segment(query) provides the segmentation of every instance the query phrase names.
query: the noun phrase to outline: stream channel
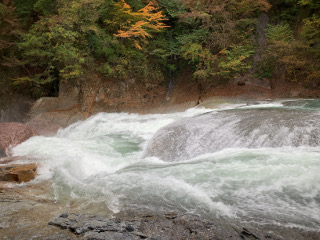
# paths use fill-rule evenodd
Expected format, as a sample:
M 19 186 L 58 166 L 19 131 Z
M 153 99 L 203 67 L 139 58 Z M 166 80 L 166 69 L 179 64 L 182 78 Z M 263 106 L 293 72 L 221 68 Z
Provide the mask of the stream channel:
M 105 215 L 111 214 L 128 209 L 138 209 L 162 212 L 171 212 L 193 214 L 207 219 L 220 217 L 234 219 L 244 223 L 267 224 L 297 228 L 312 231 L 320 230 L 320 100 L 294 100 L 289 100 L 222 103 L 207 104 L 206 107 L 189 109 L 183 112 L 143 115 L 123 113 L 100 113 L 61 130 L 53 137 L 35 136 L 13 149 L 14 156 L 23 156 L 23 162 L 31 161 L 39 163 L 38 175 L 36 179 L 24 185 L 30 185 L 48 181 L 52 183 L 48 197 L 65 206 L 76 203 L 78 212 L 98 214 L 103 210 Z

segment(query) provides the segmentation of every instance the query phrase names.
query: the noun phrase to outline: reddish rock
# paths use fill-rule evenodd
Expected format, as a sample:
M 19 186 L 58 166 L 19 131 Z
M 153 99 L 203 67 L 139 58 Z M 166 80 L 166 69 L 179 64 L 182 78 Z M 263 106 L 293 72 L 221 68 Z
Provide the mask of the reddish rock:
M 0 181 L 19 182 L 19 183 L 24 182 L 26 182 L 30 181 L 34 179 L 36 175 L 37 165 L 35 164 L 22 164 L 24 165 L 18 164 L 14 164 L 10 165 L 0 166 Z
M 0 149 L 5 153 L 7 153 L 8 147 L 11 146 L 15 146 L 25 141 L 31 137 L 36 135 L 35 131 L 30 127 L 29 126 L 22 123 L 15 122 L 12 122 L 8 123 L 0 123 Z

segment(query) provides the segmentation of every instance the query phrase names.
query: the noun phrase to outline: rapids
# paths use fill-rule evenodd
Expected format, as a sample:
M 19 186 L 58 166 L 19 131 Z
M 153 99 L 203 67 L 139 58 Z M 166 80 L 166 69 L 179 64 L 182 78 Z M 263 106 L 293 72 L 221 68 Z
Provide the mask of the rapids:
M 211 104 L 205 108 L 195 108 L 176 113 L 143 115 L 122 113 L 101 113 L 62 129 L 53 137 L 34 137 L 12 149 L 15 156 L 24 156 L 25 161 L 40 162 L 38 177 L 29 184 L 50 180 L 52 184 L 51 198 L 67 205 L 75 202 L 79 203 L 79 209 L 96 213 L 108 209 L 110 213 L 125 209 L 149 209 L 155 211 L 171 211 L 196 214 L 206 218 L 215 217 L 231 218 L 259 224 L 274 224 L 320 231 L 320 120 L 320 100 L 283 100 L 276 101 L 246 102 Z

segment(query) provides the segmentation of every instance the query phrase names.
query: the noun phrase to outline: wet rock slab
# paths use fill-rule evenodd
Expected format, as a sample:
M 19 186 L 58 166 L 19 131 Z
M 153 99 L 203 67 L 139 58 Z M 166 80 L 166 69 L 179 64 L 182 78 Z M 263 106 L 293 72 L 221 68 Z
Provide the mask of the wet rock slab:
M 138 239 L 152 239 L 156 240 L 169 239 L 225 239 L 226 236 L 229 239 L 238 239 L 239 233 L 232 229 L 224 238 L 220 236 L 224 235 L 220 226 L 213 222 L 203 220 L 197 217 L 192 217 L 183 215 L 179 216 L 173 213 L 161 215 L 155 215 L 147 214 L 140 216 L 133 217 L 109 218 L 103 218 L 92 215 L 82 215 L 65 213 L 49 222 L 49 225 L 53 225 L 64 229 L 68 229 L 77 235 L 81 236 L 85 239 L 121 239 L 125 240 Z
M 242 224 L 236 223 L 231 220 L 227 221 L 222 219 L 208 220 L 203 219 L 197 216 L 171 213 L 163 214 L 159 214 L 136 212 L 138 213 L 121 213 L 113 218 L 104 218 L 94 215 L 67 213 L 63 214 L 49 222 L 49 225 L 57 226 L 62 229 L 71 230 L 79 239 L 96 240 L 111 239 L 132 240 L 143 239 L 154 240 L 181 239 L 222 240 L 226 239 L 249 240 L 283 240 L 287 239 L 304 240 L 314 240 L 319 239 L 320 233 L 312 232 L 305 232 L 300 229 L 295 229 L 276 226 L 264 226 L 256 227 L 252 226 L 246 227 Z

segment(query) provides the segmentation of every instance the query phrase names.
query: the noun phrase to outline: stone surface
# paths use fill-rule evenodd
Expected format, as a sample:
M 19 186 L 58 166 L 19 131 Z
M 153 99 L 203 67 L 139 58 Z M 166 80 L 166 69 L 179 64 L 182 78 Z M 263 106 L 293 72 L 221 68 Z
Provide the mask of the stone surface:
M 0 239 L 17 239 L 21 240 L 40 239 L 52 240 L 71 239 L 150 239 L 157 240 L 196 239 L 203 240 L 210 239 L 215 240 L 219 239 L 224 240 L 254 240 L 258 239 L 265 240 L 320 240 L 320 232 L 310 232 L 295 228 L 275 225 L 256 225 L 251 222 L 242 222 L 238 219 L 229 218 L 225 219 L 214 216 L 209 216 L 210 220 L 192 215 L 172 212 L 167 213 L 155 212 L 151 212 L 147 210 L 140 210 L 136 209 L 121 211 L 115 215 L 111 215 L 110 211 L 104 211 L 102 207 L 97 211 L 93 211 L 93 214 L 99 214 L 99 216 L 90 214 L 80 214 L 91 212 L 95 205 L 90 205 L 90 209 L 80 207 L 88 204 L 74 203 L 53 199 L 51 191 L 51 182 L 42 182 L 38 184 L 29 184 L 22 187 L 18 185 L 13 187 L 0 181 Z M 79 214 L 73 214 L 70 212 L 79 212 Z M 69 212 L 62 215 L 61 212 Z M 49 220 L 52 225 L 48 224 Z
M 29 111 L 31 107 L 32 101 L 30 98 L 19 95 L 14 95 L 8 98 L 8 96 L 4 96 L 5 100 L 0 98 L 0 122 L 22 122 L 25 120 L 26 116 Z
M 252 86 L 259 87 L 261 88 L 270 90 L 271 88 L 270 84 L 270 80 L 268 79 L 260 79 L 253 76 L 249 74 L 246 75 L 241 77 L 237 79 L 233 80 L 234 83 L 235 81 L 238 86 Z
M 7 156 L 5 152 L 1 149 L 0 150 L 0 158 L 6 157 Z
M 21 183 L 22 182 L 28 182 L 34 179 L 36 175 L 37 165 L 35 164 L 10 164 L 12 165 L 8 165 L 0 166 L 0 181 L 17 182 Z
M 29 138 L 36 135 L 36 132 L 29 126 L 25 124 L 16 122 L 11 122 L 9 123 L 0 123 L 0 149 L 5 153 L 8 155 L 8 151 L 9 151 L 8 147 L 12 147 L 17 145 L 23 142 Z
M 29 114 L 29 118 L 27 122 L 27 125 L 36 130 L 39 135 L 48 136 L 55 135 L 60 128 L 63 128 L 79 120 L 83 120 L 83 114 L 79 112 L 79 107 L 80 105 L 79 100 L 80 88 L 79 83 L 60 83 L 59 90 L 59 97 L 43 97 L 34 102 Z
M 110 218 L 103 218 L 93 215 L 82 215 L 65 213 L 49 222 L 50 225 L 58 226 L 63 229 L 68 229 L 77 235 L 81 236 L 85 239 L 120 239 L 124 240 L 139 239 L 207 239 L 224 239 L 220 232 L 220 228 L 216 223 L 207 221 L 194 216 L 189 216 L 183 215 L 179 216 L 172 213 L 161 215 L 146 214 L 142 216 L 132 217 Z M 227 234 L 236 238 L 238 234 L 234 229 L 228 229 L 232 231 Z
M 33 117 L 27 124 L 28 125 L 33 129 L 35 129 L 38 134 L 44 136 L 50 136 L 55 135 L 60 128 L 64 128 L 73 123 L 80 120 L 83 120 L 84 117 L 82 113 L 78 112 L 76 108 L 68 111 L 60 111 L 46 112 L 40 113 Z
M 224 240 L 228 239 L 233 240 L 278 240 L 282 239 L 309 240 L 319 239 L 320 233 L 308 232 L 291 228 L 286 228 L 275 226 L 246 226 L 231 219 L 224 219 L 214 218 L 214 220 L 207 220 L 194 215 L 170 213 L 157 213 L 138 211 L 132 212 L 121 212 L 114 218 L 104 218 L 94 215 L 65 213 L 49 222 L 49 225 L 57 226 L 62 229 L 68 229 L 80 238 L 90 240 L 110 239 L 133 240 L 141 239 L 156 240 L 196 239 L 207 240 Z
M 38 184 L 19 185 L 6 183 L 0 181 L 0 239 L 21 240 L 56 240 L 79 239 L 76 235 L 68 231 L 65 231 L 53 226 L 48 226 L 48 221 L 58 215 L 59 215 L 61 207 L 66 207 L 66 205 L 57 203 L 55 200 L 48 198 L 48 192 L 50 189 L 50 183 L 42 182 Z

